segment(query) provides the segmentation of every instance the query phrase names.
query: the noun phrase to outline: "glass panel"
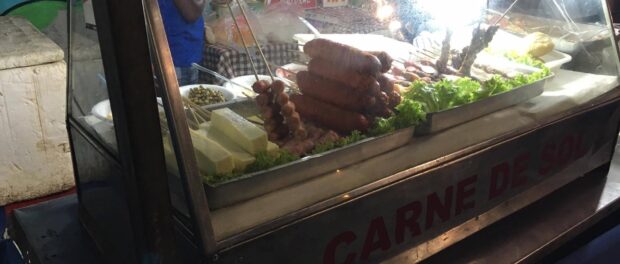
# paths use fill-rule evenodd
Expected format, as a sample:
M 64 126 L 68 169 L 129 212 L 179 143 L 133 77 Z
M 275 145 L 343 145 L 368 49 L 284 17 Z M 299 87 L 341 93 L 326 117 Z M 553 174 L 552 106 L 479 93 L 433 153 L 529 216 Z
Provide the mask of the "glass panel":
M 388 176 L 476 144 L 546 123 L 587 103 L 618 85 L 618 57 L 604 1 L 551 0 L 489 1 L 436 0 L 312 1 L 269 1 L 265 3 L 252 1 L 214 1 L 207 7 L 196 5 L 182 6 L 171 0 L 160 0 L 159 4 L 186 108 L 188 121 L 198 167 L 205 184 L 216 239 L 220 240 L 321 201 L 331 205 L 350 199 L 352 191 Z
M 72 65 L 70 75 L 72 94 L 70 105 L 70 115 L 79 122 L 105 145 L 110 150 L 116 153 L 117 149 L 113 120 L 108 95 L 105 76 L 93 10 L 92 1 L 70 0 L 72 8 L 71 17 L 71 36 L 70 41 Z

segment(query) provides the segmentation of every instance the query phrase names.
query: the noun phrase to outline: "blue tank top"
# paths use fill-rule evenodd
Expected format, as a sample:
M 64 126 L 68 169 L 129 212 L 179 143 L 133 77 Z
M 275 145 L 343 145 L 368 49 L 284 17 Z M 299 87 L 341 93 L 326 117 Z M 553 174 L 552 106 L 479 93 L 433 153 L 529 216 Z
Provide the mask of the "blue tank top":
M 189 67 L 193 63 L 201 63 L 205 39 L 204 34 L 204 19 L 202 16 L 193 23 L 188 23 L 182 16 L 180 12 L 175 5 L 173 0 L 158 0 L 161 13 L 171 53 L 175 67 Z

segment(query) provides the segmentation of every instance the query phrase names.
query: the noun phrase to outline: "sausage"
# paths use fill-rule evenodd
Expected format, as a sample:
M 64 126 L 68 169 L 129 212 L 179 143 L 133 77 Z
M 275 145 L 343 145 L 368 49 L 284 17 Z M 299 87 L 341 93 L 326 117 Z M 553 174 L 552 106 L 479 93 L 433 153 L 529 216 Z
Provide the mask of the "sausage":
M 355 93 L 355 89 L 349 87 L 343 84 L 317 76 L 306 71 L 297 72 L 297 82 L 303 94 L 333 105 L 341 107 L 348 110 L 359 112 L 368 107 L 365 103 L 371 102 L 371 100 L 364 98 L 369 96 L 360 95 Z
M 287 123 L 290 129 L 293 130 L 298 129 L 296 128 L 301 128 L 301 120 L 299 114 L 295 112 L 287 119 Z
M 295 111 L 295 107 L 294 104 L 289 101 L 284 105 L 282 105 L 281 110 L 283 115 L 287 116 L 291 116 Z
M 308 70 L 312 73 L 319 76 L 335 81 L 346 84 L 355 89 L 360 93 L 363 93 L 372 95 L 378 93 L 380 86 L 376 79 L 371 76 L 357 73 L 338 66 L 331 62 L 320 58 L 310 60 L 308 67 Z
M 377 105 L 387 105 L 389 100 L 389 98 L 386 92 L 381 92 L 377 97 L 377 101 L 378 101 Z
M 317 142 L 318 144 L 322 144 L 326 143 L 338 141 L 336 140 L 340 139 L 340 137 L 337 133 L 331 130 L 328 130 L 328 131 L 321 135 Z
M 388 108 L 387 106 L 377 104 L 379 105 L 375 105 L 372 110 L 375 115 L 379 117 L 387 118 L 393 115 L 393 111 Z
M 278 94 L 277 101 L 280 106 L 283 106 L 287 104 L 289 100 L 289 96 L 285 93 Z
M 399 92 L 395 91 L 391 94 L 388 94 L 389 98 L 388 106 L 393 109 L 394 108 L 400 103 L 402 99 Z
M 384 74 L 378 76 L 377 81 L 379 82 L 381 90 L 382 91 L 388 94 L 392 93 L 394 90 L 394 80 L 393 80 Z
M 301 127 L 295 130 L 293 135 L 295 139 L 306 139 L 308 134 L 307 135 L 307 131 L 303 128 Z M 311 140 L 310 142 L 312 142 Z M 312 146 L 311 148 L 313 148 Z
M 369 123 L 365 116 L 358 113 L 345 110 L 320 101 L 308 96 L 295 94 L 290 97 L 290 99 L 296 106 L 297 110 L 301 116 L 321 124 L 326 127 L 342 133 L 349 133 L 355 130 L 366 131 L 369 127 Z
M 257 93 L 266 93 L 268 90 L 270 86 L 270 85 L 267 81 L 263 80 L 259 80 L 252 85 L 252 89 Z
M 326 39 L 322 39 L 315 39 L 308 42 L 304 45 L 304 52 L 312 58 L 321 58 L 332 62 L 340 67 L 343 67 L 364 74 L 369 74 L 374 75 L 382 70 L 382 65 L 378 58 L 366 52 L 360 50 L 353 47 L 338 43 Z
M 282 148 L 288 151 L 289 153 L 300 156 L 306 153 L 314 148 L 314 142 L 311 141 L 313 140 L 295 138 L 295 139 L 290 140 L 283 145 Z
M 368 52 L 372 55 L 376 56 L 379 60 L 382 66 L 380 71 L 383 73 L 385 73 L 389 71 L 392 67 L 393 60 L 391 56 L 385 52 L 383 51 L 374 51 L 372 52 Z
M 260 108 L 262 109 L 261 110 L 263 119 L 268 120 L 273 118 L 274 116 L 274 111 L 272 107 L 270 106 L 264 106 Z
M 269 103 L 270 99 L 268 94 L 267 93 L 263 93 L 256 96 L 256 101 L 257 105 L 261 107 L 263 106 L 267 106 Z
M 403 75 L 403 77 L 407 80 L 412 82 L 420 79 L 420 76 L 412 72 L 404 72 Z
M 276 80 L 272 83 L 271 87 L 272 93 L 277 96 L 278 95 L 279 95 L 284 92 L 285 87 L 284 83 L 280 80 Z

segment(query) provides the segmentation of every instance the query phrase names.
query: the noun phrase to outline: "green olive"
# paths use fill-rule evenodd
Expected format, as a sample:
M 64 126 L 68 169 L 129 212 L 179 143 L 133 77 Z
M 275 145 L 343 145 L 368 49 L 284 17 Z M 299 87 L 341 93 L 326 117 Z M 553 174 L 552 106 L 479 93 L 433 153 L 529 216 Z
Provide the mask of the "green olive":
M 202 86 L 198 86 L 200 87 L 190 88 L 188 99 L 194 103 L 200 106 L 224 102 L 225 98 L 224 94 L 220 91 L 209 89 Z

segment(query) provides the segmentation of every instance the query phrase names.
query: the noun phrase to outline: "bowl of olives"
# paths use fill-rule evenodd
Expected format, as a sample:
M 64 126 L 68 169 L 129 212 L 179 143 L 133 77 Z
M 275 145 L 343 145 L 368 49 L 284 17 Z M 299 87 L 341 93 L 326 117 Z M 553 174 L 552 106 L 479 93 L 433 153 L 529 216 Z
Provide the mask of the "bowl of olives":
M 213 105 L 227 102 L 233 100 L 235 96 L 232 92 L 225 88 L 221 86 L 206 84 L 196 84 L 194 85 L 188 85 L 180 87 L 181 96 L 185 97 L 195 104 L 201 106 Z

